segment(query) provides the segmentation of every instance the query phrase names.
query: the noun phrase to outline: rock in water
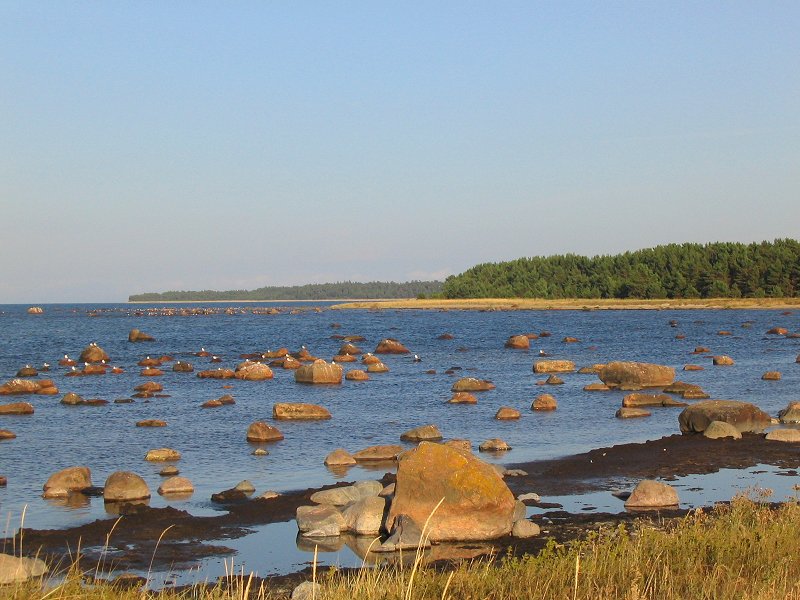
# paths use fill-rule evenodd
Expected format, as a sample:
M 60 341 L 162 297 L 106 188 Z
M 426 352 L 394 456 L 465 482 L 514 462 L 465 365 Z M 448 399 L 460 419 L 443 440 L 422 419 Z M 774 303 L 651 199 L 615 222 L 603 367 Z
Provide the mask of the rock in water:
M 134 473 L 126 471 L 118 471 L 111 474 L 105 482 L 104 491 L 104 498 L 105 502 L 126 501 L 149 499 L 151 495 L 148 487 L 143 478 Z
M 675 380 L 675 368 L 655 364 L 635 362 L 610 362 L 603 367 L 599 374 L 601 381 L 610 387 L 662 387 L 670 385 Z
M 379 342 L 375 350 L 375 354 L 406 354 L 410 352 L 404 345 L 397 340 L 392 338 L 385 338 Z
M 533 366 L 533 372 L 538 374 L 561 373 L 571 373 L 575 371 L 575 365 L 573 361 L 565 360 L 541 360 L 535 362 Z
M 295 370 L 295 381 L 299 383 L 316 384 L 339 384 L 342 380 L 342 367 L 334 362 L 328 363 L 324 360 L 318 359 L 311 364 L 301 366 Z
M 401 514 L 410 516 L 416 523 L 424 524 L 430 516 L 429 527 L 430 541 L 459 540 L 488 540 L 507 535 L 512 529 L 515 504 L 515 498 L 494 468 L 471 454 L 440 444 L 421 442 L 417 448 L 404 454 L 399 461 L 394 499 L 387 520 L 387 529 L 391 530 L 395 520 Z
M 323 407 L 318 405 L 305 403 L 276 403 L 273 407 L 273 418 L 277 420 L 323 420 L 330 419 L 331 415 L 329 411 Z
M 84 466 L 74 466 L 59 471 L 51 475 L 43 487 L 43 497 L 47 498 L 66 497 L 70 492 L 83 490 L 92 486 L 91 476 L 91 472 L 89 468 Z
M 111 357 L 100 347 L 93 343 L 86 347 L 81 353 L 80 358 L 80 362 L 97 363 L 104 361 L 109 362 Z
M 667 484 L 653 480 L 642 480 L 637 485 L 625 503 L 625 509 L 649 509 L 673 507 L 677 507 L 679 503 L 678 495 L 675 489 Z
M 421 441 L 437 441 L 443 438 L 441 432 L 437 426 L 432 424 L 425 425 L 409 430 L 400 435 L 400 439 L 404 441 L 418 442 Z
M 454 392 L 465 392 L 486 391 L 495 389 L 495 385 L 489 381 L 470 377 L 466 377 L 461 379 L 460 379 L 454 383 L 451 389 Z
M 154 341 L 153 337 L 135 328 L 129 332 L 128 341 L 131 342 L 139 342 Z
M 733 425 L 740 433 L 749 432 L 757 433 L 762 431 L 771 424 L 771 417 L 754 405 L 746 402 L 727 400 L 709 400 L 700 402 L 684 409 L 679 416 L 680 431 L 685 434 L 690 433 L 703 433 L 713 421 L 721 421 Z

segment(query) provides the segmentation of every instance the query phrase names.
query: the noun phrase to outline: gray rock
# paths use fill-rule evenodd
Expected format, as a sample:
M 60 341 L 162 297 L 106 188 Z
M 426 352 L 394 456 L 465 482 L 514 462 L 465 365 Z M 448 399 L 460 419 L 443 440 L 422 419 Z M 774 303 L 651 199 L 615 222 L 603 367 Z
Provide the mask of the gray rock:
M 310 600 L 313 598 L 320 598 L 322 590 L 320 584 L 308 581 L 306 581 L 295 587 L 291 594 L 291 600 Z
M 766 438 L 768 440 L 795 443 L 800 441 L 800 430 L 787 428 L 783 428 L 781 429 L 775 429 L 767 433 Z
M 373 552 L 393 552 L 401 550 L 416 549 L 421 546 L 426 548 L 430 546 L 430 542 L 426 540 L 423 542 L 422 529 L 412 518 L 404 514 L 400 514 L 395 520 L 390 536 L 379 546 L 373 548 Z
M 8 554 L 0 553 L 0 584 L 7 584 L 20 583 L 35 577 L 40 577 L 44 575 L 48 572 L 48 568 L 43 560 L 36 558 L 18 557 Z
M 671 507 L 676 507 L 679 503 L 678 495 L 675 489 L 671 486 L 667 484 L 653 480 L 642 480 L 637 485 L 625 503 L 625 509 L 653 509 Z
M 720 421 L 712 421 L 703 433 L 704 436 L 711 439 L 719 439 L 731 437 L 735 439 L 741 439 L 742 435 L 734 426 L 728 423 Z
M 378 496 L 371 496 L 361 499 L 347 506 L 343 511 L 343 515 L 347 529 L 359 535 L 376 535 L 379 533 L 383 523 L 386 506 L 386 499 Z
M 296 515 L 297 524 L 302 535 L 306 537 L 325 537 L 338 536 L 342 531 L 346 529 L 346 524 L 343 516 L 339 510 L 332 506 L 328 505 L 321 505 L 317 506 L 301 506 L 297 508 Z
M 514 522 L 511 533 L 512 537 L 524 539 L 534 537 L 540 535 L 540 529 L 539 525 L 527 519 L 522 518 Z

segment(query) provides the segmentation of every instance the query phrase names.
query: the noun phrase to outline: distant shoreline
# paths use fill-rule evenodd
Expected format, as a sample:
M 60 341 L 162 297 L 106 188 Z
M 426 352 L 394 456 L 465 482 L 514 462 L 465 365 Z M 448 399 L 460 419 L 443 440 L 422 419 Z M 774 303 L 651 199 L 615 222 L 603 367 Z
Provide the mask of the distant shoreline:
M 398 309 L 417 310 L 680 310 L 703 309 L 753 309 L 776 310 L 800 309 L 800 298 L 730 298 L 708 299 L 655 299 L 651 300 L 631 299 L 561 299 L 501 298 L 497 299 L 419 299 L 364 301 L 355 301 L 334 305 L 331 309 L 342 310 L 359 309 L 382 310 Z
M 301 299 L 253 300 L 239 300 L 235 299 L 209 300 L 164 300 L 136 301 L 127 301 L 126 304 L 193 304 L 204 303 L 208 304 L 217 303 L 225 303 L 229 304 L 240 303 L 300 303 L 329 302 L 357 303 L 362 302 L 383 302 L 379 299 L 339 298 L 330 298 L 328 299 Z M 385 301 L 393 302 L 400 301 L 406 301 L 406 299 L 389 299 Z

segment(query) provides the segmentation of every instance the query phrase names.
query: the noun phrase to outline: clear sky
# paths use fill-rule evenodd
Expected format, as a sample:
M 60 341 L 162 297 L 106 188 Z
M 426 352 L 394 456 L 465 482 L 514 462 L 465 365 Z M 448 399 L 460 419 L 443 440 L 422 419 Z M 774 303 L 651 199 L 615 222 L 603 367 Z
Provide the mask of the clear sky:
M 133 292 L 197 289 L 242 289 L 313 282 L 443 278 L 478 263 L 557 253 L 604 254 L 673 242 L 757 241 L 800 236 L 800 1 L 380 2 L 0 1 L 0 302 L 123 301 Z

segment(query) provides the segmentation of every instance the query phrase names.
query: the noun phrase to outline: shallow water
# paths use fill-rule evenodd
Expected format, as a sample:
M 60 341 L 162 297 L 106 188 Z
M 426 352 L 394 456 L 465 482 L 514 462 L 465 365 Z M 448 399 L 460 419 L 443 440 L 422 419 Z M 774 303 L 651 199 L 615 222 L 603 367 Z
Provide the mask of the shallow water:
M 33 416 L 0 416 L 0 427 L 14 431 L 18 439 L 0 442 L 0 473 L 8 478 L 8 486 L 0 489 L 0 513 L 8 531 L 18 527 L 24 507 L 26 528 L 67 527 L 107 516 L 101 499 L 91 499 L 81 506 L 64 507 L 41 499 L 41 486 L 52 472 L 78 463 L 91 467 L 96 486 L 115 470 L 132 470 L 143 476 L 153 491 L 159 486 L 161 464 L 144 462 L 144 454 L 151 448 L 172 447 L 184 454 L 178 466 L 196 485 L 191 499 L 169 502 L 154 493 L 151 506 L 173 505 L 195 514 L 211 514 L 220 509 L 210 502 L 210 495 L 248 478 L 259 490 L 284 491 L 381 476 L 383 472 L 356 467 L 339 476 L 324 468 L 323 457 L 338 446 L 354 451 L 373 444 L 398 443 L 401 432 L 424 423 L 436 423 L 447 438 L 466 437 L 476 446 L 487 437 L 502 437 L 514 450 L 489 461 L 507 463 L 557 457 L 609 445 L 655 439 L 677 432 L 678 409 L 654 409 L 651 418 L 620 421 L 613 416 L 624 393 L 581 391 L 596 375 L 564 375 L 565 385 L 538 387 L 531 367 L 541 348 L 553 358 L 572 359 L 580 366 L 612 360 L 638 360 L 682 367 L 689 362 L 707 367 L 703 372 L 678 372 L 678 379 L 701 385 L 714 398 L 750 400 L 772 415 L 800 396 L 799 340 L 764 334 L 773 325 L 800 330 L 799 314 L 784 315 L 781 311 L 706 310 L 702 311 L 537 311 L 504 312 L 418 311 L 310 311 L 273 315 L 137 316 L 142 305 L 44 305 L 44 315 L 28 315 L 21 305 L 0 305 L 0 380 L 9 380 L 25 364 L 54 366 L 40 377 L 53 378 L 60 391 L 58 396 L 3 397 L 0 402 L 23 400 L 35 405 Z M 407 356 L 384 356 L 391 372 L 373 375 L 368 382 L 344 382 L 339 386 L 307 386 L 296 384 L 292 372 L 274 368 L 275 379 L 263 382 L 201 380 L 194 374 L 166 372 L 159 380 L 169 397 L 96 407 L 66 407 L 58 402 L 65 392 L 109 400 L 131 396 L 134 387 L 146 380 L 135 363 L 146 355 L 168 354 L 193 363 L 197 371 L 218 366 L 234 368 L 242 354 L 286 347 L 295 352 L 303 344 L 315 355 L 329 360 L 342 344 L 330 335 L 364 335 L 368 340 L 357 345 L 372 352 L 380 338 L 395 337 L 423 359 L 417 363 Z M 246 428 L 253 420 L 271 420 L 272 404 L 279 401 L 321 403 L 334 414 L 330 421 L 276 423 L 287 439 L 267 446 L 269 456 L 252 456 L 255 446 L 244 441 Z M 87 344 L 97 341 L 126 372 L 120 375 L 65 377 L 66 369 L 54 365 L 64 353 L 76 358 Z M 498 389 L 480 394 L 477 406 L 447 405 L 452 383 L 461 375 L 492 379 Z M 508 335 L 547 330 L 553 336 L 533 340 L 530 352 L 503 348 Z M 560 406 L 554 413 L 538 414 L 528 410 L 534 397 L 546 391 L 555 395 Z M 732 367 L 712 367 L 710 357 L 689 354 L 698 345 L 708 346 L 714 354 L 729 354 L 737 363 Z M 237 404 L 214 409 L 200 409 L 201 402 L 230 392 Z M 492 417 L 503 404 L 522 410 L 520 421 L 500 422 Z M 157 338 L 153 343 L 128 343 L 127 334 L 135 327 Z M 192 355 L 202 346 L 224 358 L 220 365 Z M 134 423 L 145 418 L 166 419 L 165 428 L 135 428 Z M 260 573 L 275 572 L 268 552 L 258 561 Z M 782 381 L 761 381 L 761 375 L 768 370 L 782 371 Z M 251 556 L 249 536 L 243 539 L 240 557 Z M 581 343 L 562 343 L 564 336 L 579 337 Z M 449 367 L 462 367 L 455 375 L 443 374 Z M 270 542 L 252 541 L 253 548 L 262 548 Z M 436 339 L 447 331 L 454 340 Z M 730 336 L 716 335 L 721 329 L 733 332 Z

